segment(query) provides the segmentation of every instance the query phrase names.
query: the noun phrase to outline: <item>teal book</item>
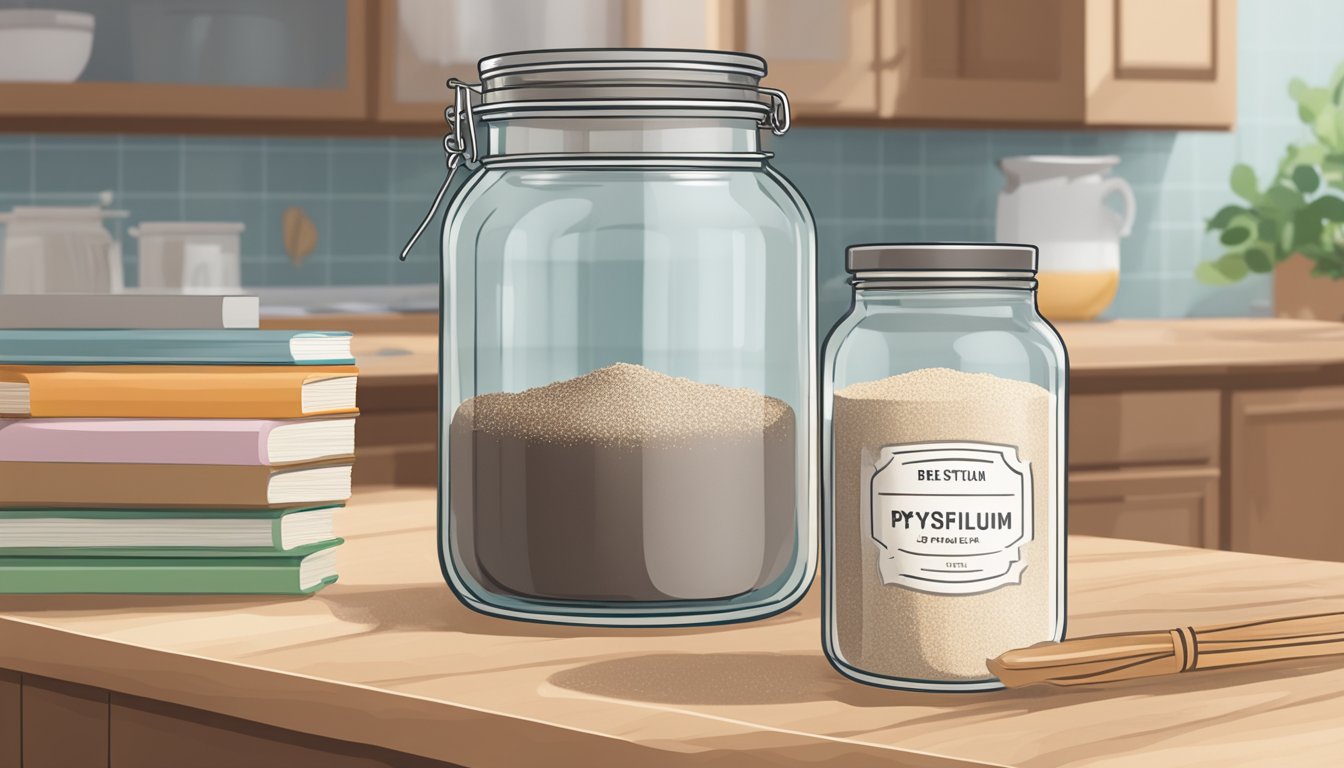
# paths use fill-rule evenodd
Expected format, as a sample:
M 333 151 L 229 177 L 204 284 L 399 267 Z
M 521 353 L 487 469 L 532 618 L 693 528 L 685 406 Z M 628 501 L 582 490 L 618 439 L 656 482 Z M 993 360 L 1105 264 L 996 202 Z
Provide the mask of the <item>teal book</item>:
M 0 510 L 0 556 L 36 556 L 43 555 L 96 556 L 124 555 L 133 550 L 198 549 L 227 549 L 284 552 L 335 539 L 334 516 L 340 505 L 329 506 L 267 509 L 14 509 Z
M 336 550 L 342 540 L 336 539 L 283 553 L 230 550 L 177 549 L 129 550 L 114 556 L 80 556 L 69 553 L 34 556 L 0 556 L 0 594 L 236 594 L 301 595 L 315 592 L 336 580 Z
M 350 344 L 351 335 L 347 332 L 239 329 L 235 330 L 0 330 L 0 364 L 21 365 L 125 365 L 146 364 L 179 365 L 354 365 Z

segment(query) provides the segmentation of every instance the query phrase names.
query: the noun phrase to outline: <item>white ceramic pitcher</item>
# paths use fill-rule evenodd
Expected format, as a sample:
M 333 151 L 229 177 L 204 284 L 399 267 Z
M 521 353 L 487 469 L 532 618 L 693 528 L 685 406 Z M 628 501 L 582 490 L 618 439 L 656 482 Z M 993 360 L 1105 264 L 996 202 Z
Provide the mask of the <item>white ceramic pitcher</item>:
M 1040 249 L 1038 302 L 1041 312 L 1051 320 L 1087 320 L 1096 317 L 1113 301 L 1119 282 L 1120 239 L 1129 235 L 1135 216 L 1135 199 L 1132 189 L 1124 179 L 1105 175 L 1121 159 L 1116 156 L 1036 156 L 1005 157 L 998 163 L 1007 180 L 998 200 L 996 239 L 1001 242 L 1036 244 Z M 1124 212 L 1118 212 L 1105 202 L 1111 195 L 1120 196 Z

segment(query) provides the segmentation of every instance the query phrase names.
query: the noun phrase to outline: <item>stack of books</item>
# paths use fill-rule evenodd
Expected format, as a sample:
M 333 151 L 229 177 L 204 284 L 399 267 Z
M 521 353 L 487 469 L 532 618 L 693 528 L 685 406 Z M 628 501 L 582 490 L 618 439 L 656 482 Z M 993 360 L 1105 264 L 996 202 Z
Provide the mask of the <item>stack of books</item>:
M 108 295 L 0 296 L 0 593 L 170 593 L 309 594 L 336 580 L 334 515 L 350 494 L 357 375 L 348 333 L 258 330 L 257 300 L 251 297 Z

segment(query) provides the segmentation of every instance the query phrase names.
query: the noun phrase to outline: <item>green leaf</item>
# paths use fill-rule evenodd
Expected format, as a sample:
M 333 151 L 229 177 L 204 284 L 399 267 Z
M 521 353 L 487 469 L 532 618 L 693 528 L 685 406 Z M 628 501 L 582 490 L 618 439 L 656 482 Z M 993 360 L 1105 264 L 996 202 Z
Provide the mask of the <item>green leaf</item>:
M 1306 165 L 1299 165 L 1292 172 L 1292 176 L 1293 182 L 1297 189 L 1305 194 L 1309 194 L 1315 192 L 1319 188 L 1321 179 L 1313 167 Z
M 1228 278 L 1219 271 L 1215 262 L 1211 261 L 1205 261 L 1197 264 L 1195 271 L 1195 276 L 1198 281 L 1207 285 L 1218 286 L 1224 286 L 1236 282 Z
M 1214 262 L 1214 268 L 1231 283 L 1241 280 L 1247 275 L 1249 270 L 1243 256 L 1237 253 L 1227 253 Z
M 1335 104 L 1344 104 L 1344 60 L 1336 68 L 1332 74 L 1328 88 L 1332 95 L 1332 99 Z
M 1344 190 L 1344 154 L 1332 154 L 1328 156 L 1319 164 L 1322 169 L 1322 174 L 1327 184 L 1333 187 Z
M 1279 227 L 1278 222 L 1270 219 L 1263 219 L 1259 221 L 1257 228 L 1257 240 L 1269 244 L 1278 243 Z
M 1306 211 L 1315 217 L 1337 223 L 1344 222 L 1344 199 L 1327 195 L 1316 199 L 1307 206 Z
M 1220 230 L 1225 229 L 1237 215 L 1250 214 L 1250 210 L 1240 206 L 1232 205 L 1227 205 L 1220 209 L 1207 223 L 1207 231 Z
M 1334 260 L 1334 255 L 1333 251 L 1318 243 L 1304 244 L 1299 250 L 1299 253 L 1315 262 Z
M 1283 225 L 1279 235 L 1278 244 L 1281 252 L 1290 253 L 1293 251 L 1293 244 L 1295 233 L 1295 225 L 1293 221 L 1286 221 Z
M 1330 107 L 1323 110 L 1313 118 L 1310 124 L 1313 132 L 1320 141 L 1330 147 L 1337 149 L 1344 148 L 1344 121 L 1341 117 L 1341 110 L 1337 107 Z
M 1315 215 L 1308 209 L 1304 209 L 1295 214 L 1294 221 L 1293 249 L 1297 250 L 1307 244 L 1319 244 L 1323 230 L 1323 225 L 1320 217 Z
M 1230 179 L 1230 185 L 1233 192 L 1249 202 L 1256 203 L 1260 197 L 1257 179 L 1254 170 L 1247 164 L 1237 164 L 1232 169 Z
M 1261 200 L 1264 205 L 1285 214 L 1291 214 L 1301 209 L 1305 204 L 1305 199 L 1302 194 L 1285 186 L 1275 185 L 1266 190 Z
M 1265 251 L 1257 247 L 1252 247 L 1243 252 L 1242 256 L 1246 265 L 1252 272 L 1264 274 L 1272 271 L 1274 267 L 1274 262 Z
M 1249 271 L 1244 261 L 1239 254 L 1227 254 L 1215 261 L 1205 261 L 1198 264 L 1195 271 L 1196 278 L 1201 282 L 1211 285 L 1228 285 L 1243 279 Z
M 1301 145 L 1293 145 L 1291 152 L 1294 164 L 1301 165 L 1319 166 L 1325 161 L 1328 155 L 1328 150 L 1324 145 L 1316 143 Z
M 1300 118 L 1306 123 L 1312 122 L 1322 109 L 1330 105 L 1330 90 L 1323 88 L 1312 88 L 1300 79 L 1294 78 L 1290 83 L 1288 88 L 1289 94 L 1298 105 Z
M 1219 238 L 1223 245 L 1234 246 L 1247 242 L 1253 234 L 1249 228 L 1242 226 L 1234 226 L 1225 230 Z

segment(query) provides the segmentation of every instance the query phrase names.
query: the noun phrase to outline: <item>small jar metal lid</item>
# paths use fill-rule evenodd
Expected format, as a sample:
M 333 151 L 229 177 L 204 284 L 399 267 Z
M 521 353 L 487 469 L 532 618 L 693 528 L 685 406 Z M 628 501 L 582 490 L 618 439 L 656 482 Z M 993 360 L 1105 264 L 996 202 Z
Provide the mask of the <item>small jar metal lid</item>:
M 1024 244 L 933 242 L 920 243 L 861 244 L 849 246 L 846 251 L 846 270 L 854 274 L 920 272 L 953 273 L 1018 273 L 1017 278 L 1036 274 L 1038 251 L 1037 246 Z

